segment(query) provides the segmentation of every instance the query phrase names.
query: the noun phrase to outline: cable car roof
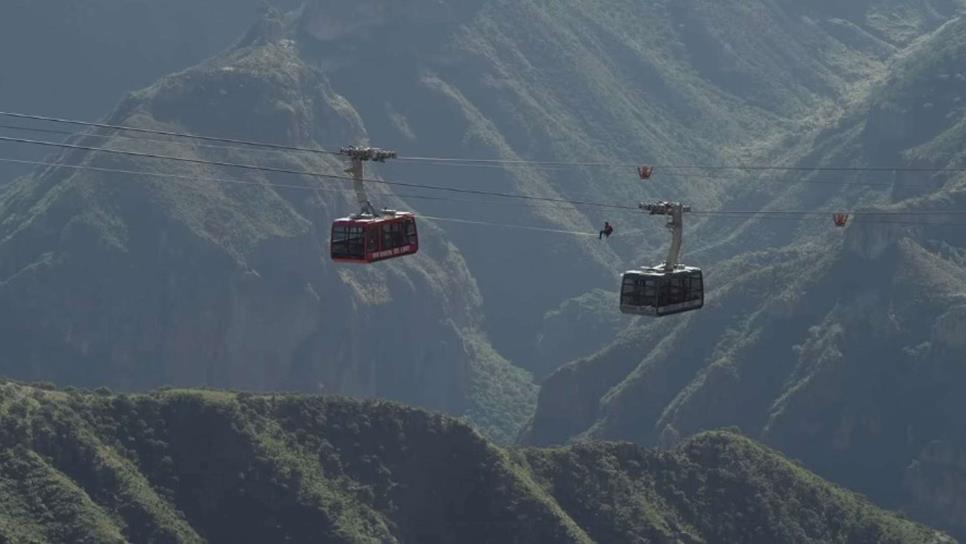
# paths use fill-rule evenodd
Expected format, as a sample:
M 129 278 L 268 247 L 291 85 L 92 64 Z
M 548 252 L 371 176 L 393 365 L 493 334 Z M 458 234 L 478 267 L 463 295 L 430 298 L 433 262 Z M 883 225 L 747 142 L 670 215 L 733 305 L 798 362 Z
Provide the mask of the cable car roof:
M 415 214 L 411 212 L 402 212 L 390 210 L 386 210 L 382 214 L 377 216 L 357 214 L 352 216 L 344 217 L 334 220 L 334 223 L 350 222 L 355 223 L 372 223 L 392 219 L 415 218 Z
M 701 272 L 700 268 L 682 265 L 678 265 L 673 271 L 667 271 L 663 266 L 659 266 L 629 270 L 624 273 L 624 275 L 636 275 L 659 276 L 663 276 L 671 274 L 686 273 L 692 273 Z

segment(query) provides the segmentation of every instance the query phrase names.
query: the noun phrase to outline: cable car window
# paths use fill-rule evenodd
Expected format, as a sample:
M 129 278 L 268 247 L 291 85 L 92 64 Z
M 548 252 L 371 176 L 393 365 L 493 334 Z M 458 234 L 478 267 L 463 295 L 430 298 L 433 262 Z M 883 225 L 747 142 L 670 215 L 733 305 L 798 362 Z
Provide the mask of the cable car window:
M 636 294 L 637 288 L 637 278 L 633 276 L 625 276 L 622 281 L 621 298 L 621 304 L 637 305 L 637 298 Z
M 641 292 L 640 305 L 647 306 L 653 306 L 657 304 L 657 281 L 654 279 L 648 279 L 646 278 L 642 280 L 642 287 Z
M 693 275 L 690 279 L 689 300 L 699 300 L 703 298 L 703 282 L 701 277 L 697 275 Z
M 348 253 L 350 257 L 357 258 L 364 258 L 365 254 L 364 241 L 364 231 L 362 227 L 352 226 L 348 232 Z
M 401 222 L 395 221 L 390 224 L 390 230 L 392 238 L 392 247 L 397 248 L 401 247 L 405 244 L 405 240 L 403 230 L 403 226 Z
M 392 242 L 391 225 L 388 223 L 383 223 L 381 227 L 382 233 L 382 248 L 383 250 L 392 248 Z
M 334 225 L 332 228 L 332 241 L 331 250 L 333 258 L 343 258 L 349 256 L 347 239 L 348 241 L 348 226 L 344 225 Z
M 332 230 L 332 242 L 345 242 L 348 237 L 348 230 L 347 226 L 343 225 L 335 225 Z
M 418 242 L 415 220 L 410 218 L 405 222 L 406 236 L 408 244 L 413 245 L 417 244 Z
M 621 295 L 625 302 L 629 304 L 637 304 L 638 278 L 631 276 L 629 276 L 624 278 L 622 285 L 622 290 Z
M 378 227 L 367 229 L 367 244 L 368 246 L 367 251 L 371 253 L 379 250 L 379 238 Z
M 662 306 L 671 304 L 670 292 L 670 288 L 667 277 L 663 277 L 658 280 L 658 306 Z
M 667 304 L 679 304 L 684 302 L 684 278 L 680 277 L 672 277 L 667 278 L 668 296 L 668 300 Z

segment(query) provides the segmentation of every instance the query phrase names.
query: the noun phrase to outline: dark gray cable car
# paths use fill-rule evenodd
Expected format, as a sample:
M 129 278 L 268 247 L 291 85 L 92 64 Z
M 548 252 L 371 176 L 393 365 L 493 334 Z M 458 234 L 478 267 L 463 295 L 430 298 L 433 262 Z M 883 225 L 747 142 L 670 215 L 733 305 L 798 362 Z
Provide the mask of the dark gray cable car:
M 624 272 L 622 276 L 620 303 L 621 312 L 626 314 L 659 317 L 682 313 L 701 309 L 704 304 L 704 293 L 703 276 L 701 269 L 682 265 L 678 263 L 683 240 L 683 213 L 691 211 L 690 207 L 678 203 L 660 202 L 656 204 L 642 204 L 641 208 L 653 215 L 663 215 L 668 217 L 667 228 L 671 231 L 672 241 L 666 262 L 662 265 Z

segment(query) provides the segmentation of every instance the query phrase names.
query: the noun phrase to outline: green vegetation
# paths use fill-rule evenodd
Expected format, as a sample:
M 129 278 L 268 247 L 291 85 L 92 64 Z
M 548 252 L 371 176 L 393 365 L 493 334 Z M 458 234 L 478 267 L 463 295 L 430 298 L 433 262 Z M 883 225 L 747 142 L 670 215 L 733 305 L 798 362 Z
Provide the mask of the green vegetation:
M 356 207 L 343 187 L 311 177 L 274 175 L 127 157 L 67 153 L 65 162 L 182 176 L 178 178 L 49 169 L 19 181 L 0 196 L 0 340 L 11 347 L 0 354 L 0 371 L 19 378 L 126 391 L 169 385 L 322 391 L 389 398 L 469 418 L 490 436 L 503 442 L 516 435 L 533 410 L 535 389 L 527 369 L 543 377 L 558 365 L 606 344 L 623 323 L 591 327 L 609 304 L 591 288 L 611 285 L 614 271 L 664 239 L 636 233 L 607 245 L 533 233 L 500 233 L 480 244 L 476 227 L 426 228 L 420 256 L 365 271 L 334 266 L 324 258 L 328 223 Z M 287 17 L 268 9 L 233 48 L 193 68 L 177 73 L 127 97 L 108 118 L 116 123 L 307 146 L 331 147 L 370 140 L 384 146 L 444 155 L 597 160 L 633 156 L 704 162 L 755 156 L 797 133 L 802 123 L 883 70 L 896 49 L 941 23 L 946 6 L 907 10 L 904 33 L 890 28 L 889 7 L 874 1 L 863 13 L 836 14 L 856 27 L 789 22 L 823 14 L 819 7 L 800 13 L 782 2 L 697 1 L 685 9 L 672 2 L 527 2 L 456 2 L 448 10 L 388 8 L 399 28 L 381 40 L 380 16 L 367 21 L 361 31 L 338 33 L 353 24 L 335 4 L 314 2 Z M 642 188 L 630 175 L 577 170 L 557 173 L 521 166 L 510 171 L 437 169 L 410 174 L 429 184 L 595 199 L 638 199 Z M 171 139 L 124 138 L 107 133 L 86 143 L 165 154 L 338 174 L 344 166 L 332 156 L 204 146 Z M 488 221 L 527 222 L 590 230 L 602 220 L 599 210 L 460 205 L 458 214 Z M 372 189 L 376 202 L 450 217 L 452 203 L 400 200 L 383 186 Z M 731 181 L 676 192 L 701 206 L 718 205 L 729 195 Z M 872 31 L 891 47 L 856 47 L 851 40 Z M 588 334 L 584 339 L 560 331 L 575 324 Z M 374 93 L 388 78 L 393 81 L 392 94 Z M 760 32 L 748 33 L 739 22 L 753 19 Z M 244 183 L 219 183 L 209 178 L 230 178 Z
M 608 344 L 620 329 L 626 325 L 622 315 L 614 311 L 618 303 L 616 293 L 597 289 L 564 302 L 556 309 L 549 311 L 544 317 L 544 324 L 536 343 L 538 360 L 533 366 L 540 371 L 538 377 L 543 377 L 575 357 L 589 355 Z
M 861 498 L 830 485 L 749 440 L 726 433 L 705 434 L 670 452 L 656 452 L 629 445 L 583 445 L 557 450 L 500 450 L 457 421 L 386 403 L 317 398 L 178 390 L 131 396 L 68 393 L 4 383 L 0 389 L 0 540 L 18 542 L 411 542 L 746 542 L 936 543 L 949 541 L 935 532 L 876 509 Z
M 0 369 L 10 375 L 90 388 L 105 385 L 121 392 L 173 385 L 335 392 L 394 399 L 470 418 L 492 438 L 509 443 L 532 412 L 536 390 L 528 373 L 513 366 L 490 346 L 480 318 L 482 298 L 459 250 L 427 223 L 419 256 L 371 269 L 336 267 L 326 256 L 330 220 L 356 209 L 350 193 L 310 176 L 287 176 L 101 154 L 81 160 L 93 167 L 148 172 L 144 175 L 53 169 L 17 182 L 0 196 L 0 300 L 6 310 L 0 318 L 0 340 L 9 348 L 0 353 Z M 303 62 L 292 43 L 271 38 L 281 23 L 270 13 L 236 49 L 191 70 L 170 76 L 124 100 L 110 121 L 144 127 L 294 143 L 338 132 L 353 140 L 365 132 L 356 111 L 332 90 L 322 73 Z M 173 138 L 111 138 L 106 145 L 134 151 L 324 173 L 341 173 L 342 165 L 332 156 L 217 147 Z M 42 316 L 59 307 L 52 322 Z M 377 189 L 384 204 L 392 197 Z
M 527 444 L 544 445 L 583 439 L 631 440 L 641 444 L 671 447 L 704 430 L 732 425 L 799 460 L 822 476 L 869 495 L 879 503 L 960 535 L 965 534 L 966 465 L 961 462 L 966 443 L 961 386 L 963 382 L 963 294 L 966 284 L 965 239 L 955 214 L 966 201 L 957 172 L 879 174 L 786 176 L 780 185 L 764 179 L 737 193 L 733 206 L 784 209 L 871 209 L 900 214 L 886 217 L 855 217 L 846 231 L 831 232 L 831 217 L 816 226 L 790 227 L 779 222 L 752 219 L 736 229 L 713 221 L 700 227 L 694 236 L 708 242 L 700 254 L 712 290 L 705 311 L 666 323 L 639 321 L 609 347 L 556 373 L 544 383 L 536 416 L 523 437 Z M 959 61 L 966 53 L 966 22 L 956 18 L 898 58 L 893 73 L 815 138 L 818 145 L 789 153 L 800 166 L 833 165 L 961 168 L 963 125 L 966 115 L 958 97 L 964 88 Z M 750 244 L 764 249 L 753 254 L 744 251 Z
M 821 509 L 809 491 L 817 484 L 759 449 L 733 437 L 688 440 L 705 430 L 733 424 L 823 475 L 937 526 L 966 531 L 963 405 L 955 387 L 962 382 L 966 240 L 938 224 L 917 226 L 856 221 L 843 233 L 823 224 L 718 218 L 689 223 L 687 256 L 708 270 L 710 301 L 704 312 L 659 322 L 623 320 L 612 314 L 614 273 L 656 258 L 665 238 L 658 225 L 620 218 L 618 235 L 604 244 L 543 233 L 421 223 L 420 256 L 365 269 L 334 266 L 325 256 L 329 221 L 356 209 L 344 187 L 310 176 L 283 176 L 92 154 L 64 153 L 64 163 L 177 175 L 178 179 L 44 168 L 0 193 L 0 371 L 20 379 L 127 392 L 167 385 L 333 393 L 392 399 L 461 417 L 500 444 L 512 441 L 534 410 L 537 377 L 581 356 L 548 377 L 524 440 L 541 445 L 602 437 L 677 448 L 665 457 L 630 447 L 580 446 L 554 453 L 501 451 L 457 423 L 383 404 L 379 431 L 335 430 L 317 418 L 341 409 L 340 422 L 369 421 L 348 403 L 186 392 L 118 397 L 10 388 L 10 443 L 0 468 L 11 496 L 0 517 L 12 540 L 284 540 L 287 531 L 349 541 L 484 539 L 495 541 L 732 540 L 915 540 L 918 528 L 880 515 L 847 493 L 827 492 L 835 508 Z M 269 9 L 234 48 L 127 97 L 108 118 L 115 123 L 326 148 L 365 141 L 417 155 L 574 160 L 865 166 L 962 166 L 964 29 L 958 0 L 793 1 L 789 0 L 591 0 L 491 2 L 414 0 L 411 8 L 378 0 L 314 1 L 287 17 Z M 630 169 L 452 169 L 399 164 L 373 167 L 369 174 L 436 185 L 610 202 L 673 198 L 707 209 L 963 209 L 962 177 L 744 175 L 684 178 L 663 172 L 644 185 Z M 475 205 L 403 197 L 382 186 L 372 190 L 376 204 L 412 208 L 425 214 L 594 231 L 613 212 L 595 208 Z M 202 146 L 171 139 L 124 138 L 112 133 L 80 138 L 83 143 L 333 174 L 345 167 L 332 156 Z M 632 474 L 619 452 L 667 461 L 675 486 Z M 383 459 L 380 449 L 405 447 L 438 472 Z M 406 510 L 424 504 L 437 488 L 466 510 Z M 388 432 L 397 417 L 424 418 L 410 441 Z M 703 441 L 736 454 L 687 462 Z M 467 464 L 440 455 L 452 431 Z M 41 523 L 48 507 L 66 526 Z M 779 500 L 786 488 L 802 492 L 786 504 Z M 47 489 L 41 500 L 18 490 Z M 605 457 L 613 473 L 594 468 Z

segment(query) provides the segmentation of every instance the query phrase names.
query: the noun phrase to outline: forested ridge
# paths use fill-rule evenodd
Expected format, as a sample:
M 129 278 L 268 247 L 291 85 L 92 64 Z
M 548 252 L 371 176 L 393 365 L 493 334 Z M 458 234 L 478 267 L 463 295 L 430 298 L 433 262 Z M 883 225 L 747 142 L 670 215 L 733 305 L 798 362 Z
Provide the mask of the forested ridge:
M 738 435 L 721 432 L 701 435 L 670 451 L 660 452 L 628 444 L 585 444 L 549 450 L 498 449 L 462 422 L 389 403 L 340 399 L 175 390 L 139 395 L 63 391 L 6 383 L 0 386 L 0 540 L 12 542 L 487 542 L 950 542 L 943 535 L 875 508 L 864 499 L 826 483 L 772 451 Z

